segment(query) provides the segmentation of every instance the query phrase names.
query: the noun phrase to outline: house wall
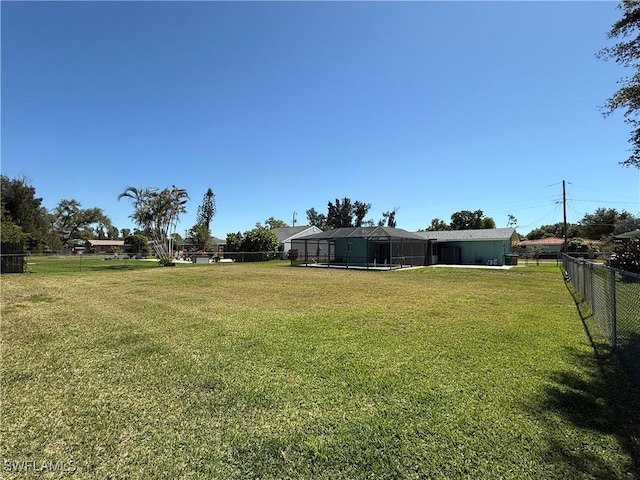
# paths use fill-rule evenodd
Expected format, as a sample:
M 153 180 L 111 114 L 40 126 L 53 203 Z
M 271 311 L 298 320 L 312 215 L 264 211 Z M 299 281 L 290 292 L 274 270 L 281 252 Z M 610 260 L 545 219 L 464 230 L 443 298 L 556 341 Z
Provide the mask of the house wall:
M 288 238 L 284 240 L 281 244 L 283 249 L 282 251 L 286 252 L 293 248 L 297 248 L 292 246 L 292 241 L 293 241 L 299 238 L 303 238 L 310 235 L 322 232 L 318 227 L 312 226 L 310 228 Z
M 359 263 L 357 262 L 365 263 L 367 256 L 367 247 L 365 239 L 355 238 L 339 238 L 335 240 L 335 258 L 336 262 L 341 263 L 346 262 L 348 258 L 350 263 Z
M 470 265 L 478 263 L 485 264 L 490 260 L 497 259 L 499 265 L 504 265 L 504 255 L 512 253 L 511 243 L 500 241 L 456 241 L 452 242 L 439 242 L 439 248 L 454 247 L 459 247 L 461 256 L 460 263 Z M 440 255 L 439 262 L 442 263 L 442 256 Z

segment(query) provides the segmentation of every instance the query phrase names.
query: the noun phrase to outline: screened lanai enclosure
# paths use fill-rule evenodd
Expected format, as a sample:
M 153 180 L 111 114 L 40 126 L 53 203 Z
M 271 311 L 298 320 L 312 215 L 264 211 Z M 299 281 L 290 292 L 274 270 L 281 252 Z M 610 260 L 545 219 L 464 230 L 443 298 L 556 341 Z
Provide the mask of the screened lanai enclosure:
M 289 255 L 292 265 L 299 266 L 314 266 L 373 269 L 394 269 L 426 265 L 425 261 L 428 250 L 428 240 L 416 234 L 401 229 L 377 226 L 379 227 L 347 227 L 335 229 L 292 240 Z

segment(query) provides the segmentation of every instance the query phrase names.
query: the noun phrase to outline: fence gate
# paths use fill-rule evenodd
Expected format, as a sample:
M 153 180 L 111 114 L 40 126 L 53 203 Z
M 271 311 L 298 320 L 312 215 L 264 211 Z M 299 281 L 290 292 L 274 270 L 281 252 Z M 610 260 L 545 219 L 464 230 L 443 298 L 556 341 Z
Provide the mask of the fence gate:
M 22 244 L 16 243 L 2 242 L 0 245 L 0 273 L 24 273 L 26 252 L 25 254 Z

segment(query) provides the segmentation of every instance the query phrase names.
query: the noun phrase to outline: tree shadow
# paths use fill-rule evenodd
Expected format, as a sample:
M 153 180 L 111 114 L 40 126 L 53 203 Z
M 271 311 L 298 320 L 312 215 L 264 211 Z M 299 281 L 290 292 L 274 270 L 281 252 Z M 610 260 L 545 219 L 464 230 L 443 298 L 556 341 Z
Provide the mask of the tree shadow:
M 551 414 L 549 428 L 554 428 L 551 420 L 554 414 L 570 422 L 578 428 L 614 437 L 629 460 L 628 465 L 620 465 L 619 458 L 608 457 L 584 439 L 564 437 L 560 435 L 550 435 L 549 455 L 552 462 L 560 463 L 572 470 L 576 477 L 591 478 L 640 478 L 640 391 L 624 369 L 617 351 L 613 352 L 604 337 L 598 330 L 595 320 L 577 294 L 567 282 L 567 287 L 573 298 L 594 353 L 576 348 L 568 348 L 565 357 L 573 367 L 569 370 L 555 372 L 550 378 L 551 384 L 547 387 L 542 404 L 545 413 Z

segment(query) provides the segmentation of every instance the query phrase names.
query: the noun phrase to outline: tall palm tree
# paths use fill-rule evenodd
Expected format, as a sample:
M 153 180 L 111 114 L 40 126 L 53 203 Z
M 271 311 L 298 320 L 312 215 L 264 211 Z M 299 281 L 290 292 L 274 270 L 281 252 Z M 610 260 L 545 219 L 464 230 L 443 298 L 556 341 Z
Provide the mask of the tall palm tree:
M 161 262 L 167 261 L 170 257 L 167 240 L 171 229 L 175 230 L 180 214 L 186 212 L 186 204 L 189 198 L 185 189 L 181 189 L 174 186 L 159 191 L 155 188 L 149 188 L 141 189 L 129 186 L 117 198 L 128 198 L 133 201 L 134 213 L 130 216 L 145 232 L 151 240 L 155 251 Z

